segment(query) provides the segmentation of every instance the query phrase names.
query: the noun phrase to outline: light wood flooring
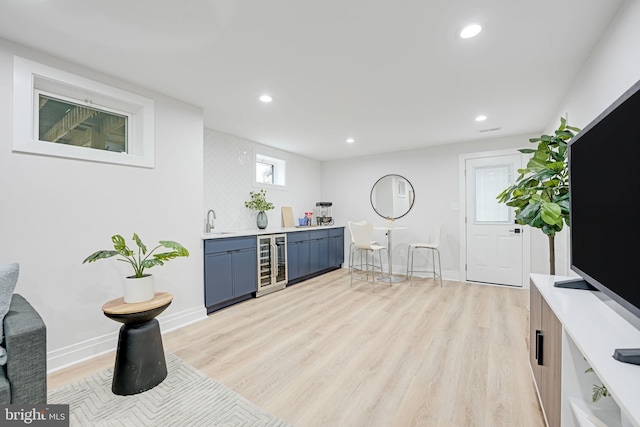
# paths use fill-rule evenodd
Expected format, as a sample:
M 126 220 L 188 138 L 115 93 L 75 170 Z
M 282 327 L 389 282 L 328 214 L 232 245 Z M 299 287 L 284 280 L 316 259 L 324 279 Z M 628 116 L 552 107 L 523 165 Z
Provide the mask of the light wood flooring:
M 214 379 L 229 387 L 271 413 L 296 426 L 492 426 L 544 426 L 529 367 L 526 337 L 529 290 L 446 281 L 442 288 L 429 279 L 414 279 L 414 284 L 377 284 L 373 295 L 369 283 L 357 282 L 350 288 L 348 270 L 342 269 L 213 313 L 207 319 L 163 335 L 164 347 Z M 49 375 L 49 389 L 54 388 L 113 365 L 115 354 L 111 353 Z

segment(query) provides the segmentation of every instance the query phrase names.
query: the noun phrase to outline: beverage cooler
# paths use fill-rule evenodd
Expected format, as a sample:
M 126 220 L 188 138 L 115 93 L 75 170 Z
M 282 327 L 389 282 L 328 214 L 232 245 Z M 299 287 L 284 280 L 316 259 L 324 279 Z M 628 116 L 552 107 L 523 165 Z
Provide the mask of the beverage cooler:
M 288 280 L 286 234 L 275 234 L 271 235 L 261 235 L 257 237 L 258 257 L 257 261 L 258 265 L 258 289 L 256 293 L 257 297 L 285 288 Z

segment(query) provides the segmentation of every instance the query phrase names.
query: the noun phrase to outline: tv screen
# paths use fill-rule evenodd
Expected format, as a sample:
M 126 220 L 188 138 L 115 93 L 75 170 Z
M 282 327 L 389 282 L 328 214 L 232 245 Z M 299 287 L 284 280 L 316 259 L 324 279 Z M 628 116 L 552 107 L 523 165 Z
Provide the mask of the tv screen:
M 640 212 L 636 208 L 640 194 L 640 80 L 599 116 L 569 141 L 570 230 L 571 250 L 571 269 L 581 276 L 585 281 L 604 293 L 631 313 L 640 318 L 640 259 L 639 242 Z

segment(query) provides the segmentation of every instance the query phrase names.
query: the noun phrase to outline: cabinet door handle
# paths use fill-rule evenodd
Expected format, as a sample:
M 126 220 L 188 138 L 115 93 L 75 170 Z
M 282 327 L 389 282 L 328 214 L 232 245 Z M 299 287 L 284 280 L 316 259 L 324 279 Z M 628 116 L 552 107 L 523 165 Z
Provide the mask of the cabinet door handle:
M 536 330 L 536 352 L 535 354 L 538 366 L 539 365 L 543 365 L 543 335 L 542 331 L 538 330 Z
M 272 265 L 271 263 L 272 271 L 272 275 L 273 281 L 272 279 L 272 284 L 275 284 L 276 280 L 275 279 L 277 276 L 277 258 L 276 260 L 277 254 L 277 249 L 275 244 L 271 244 L 271 259 Z

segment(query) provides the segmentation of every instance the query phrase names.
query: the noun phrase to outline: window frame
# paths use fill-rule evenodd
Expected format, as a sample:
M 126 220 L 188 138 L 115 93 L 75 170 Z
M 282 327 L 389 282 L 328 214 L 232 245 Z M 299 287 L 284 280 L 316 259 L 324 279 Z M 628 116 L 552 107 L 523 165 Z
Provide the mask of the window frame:
M 266 161 L 261 158 L 256 160 L 255 164 L 256 168 L 256 183 L 262 184 L 273 185 L 275 184 L 276 166 L 273 162 Z M 271 175 L 271 182 L 259 181 L 258 175 L 258 171 L 263 169 L 262 165 L 270 167 L 271 172 L 270 177 Z
M 255 152 L 254 154 L 253 169 L 253 186 L 257 188 L 274 189 L 283 189 L 287 188 L 286 181 L 286 160 L 263 154 Z M 264 163 L 273 165 L 273 177 L 274 183 L 265 183 L 257 181 L 257 163 Z
M 14 60 L 13 127 L 13 151 L 27 153 L 149 168 L 153 168 L 155 164 L 154 151 L 154 103 L 151 99 L 48 66 L 15 56 Z M 39 93 L 67 102 L 71 102 L 107 112 L 127 116 L 127 152 L 118 152 L 61 144 L 39 140 L 38 131 L 39 121 Z

